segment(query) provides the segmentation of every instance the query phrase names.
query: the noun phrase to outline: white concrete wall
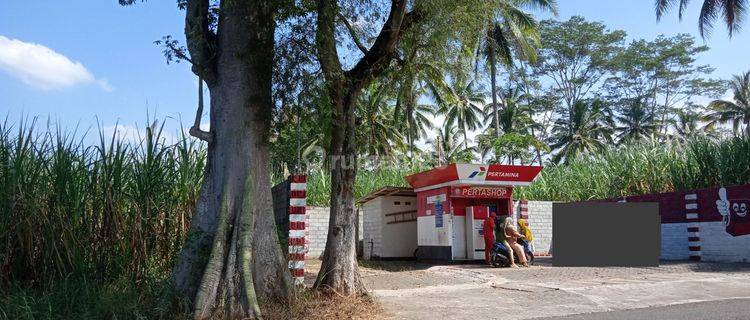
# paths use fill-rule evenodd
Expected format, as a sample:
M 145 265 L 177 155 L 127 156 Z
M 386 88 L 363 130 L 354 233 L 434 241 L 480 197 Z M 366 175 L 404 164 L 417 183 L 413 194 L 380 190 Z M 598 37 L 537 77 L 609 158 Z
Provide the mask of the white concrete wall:
M 701 247 L 702 261 L 737 262 L 746 262 L 750 261 L 750 235 L 739 236 L 735 237 L 727 233 L 723 222 L 703 222 L 698 224 L 701 242 Z
M 330 207 L 315 207 L 309 206 L 306 208 L 307 230 L 306 238 L 307 252 L 306 259 L 315 259 L 320 258 L 325 248 L 329 221 Z M 360 214 L 358 224 L 359 231 L 358 236 L 358 240 L 362 240 L 363 219 L 362 214 Z
M 687 260 L 690 256 L 688 241 L 687 223 L 671 223 L 669 224 L 661 224 L 661 254 L 660 259 L 667 260 Z
M 382 236 L 381 227 L 381 203 L 380 199 L 374 199 L 362 205 L 360 209 L 360 215 L 362 216 L 363 224 L 363 258 L 369 259 L 373 256 L 380 256 L 381 240 Z
M 750 235 L 734 237 L 727 233 L 723 222 L 702 222 L 697 224 L 700 231 L 702 261 L 733 262 L 750 262 Z M 534 244 L 536 253 L 548 253 L 551 247 L 552 233 L 552 202 L 542 201 L 528 201 L 529 224 L 534 236 Z M 661 225 L 661 260 L 686 260 L 690 258 L 690 254 L 688 240 L 687 223 L 666 223 Z
M 750 262 L 750 235 L 734 237 L 726 233 L 725 228 L 722 222 L 703 222 L 698 224 L 700 230 L 702 261 L 739 262 Z M 552 202 L 546 201 L 528 201 L 529 224 L 534 236 L 534 243 L 536 254 L 546 254 L 550 251 L 552 236 Z M 329 207 L 307 207 L 307 244 L 308 248 L 307 259 L 318 259 L 324 250 L 327 235 L 329 216 Z M 685 260 L 689 258 L 687 227 L 686 223 L 661 224 L 661 259 L 668 260 Z M 394 228 L 387 234 L 382 231 L 378 233 L 382 236 L 378 241 L 378 247 L 373 250 L 376 254 L 382 257 L 402 255 L 409 256 L 413 255 L 413 249 L 406 255 L 407 248 L 411 248 L 410 239 L 399 241 L 405 241 L 403 246 L 397 244 L 385 244 L 382 239 L 389 238 L 397 238 L 391 234 L 409 234 L 397 228 L 412 228 L 416 231 L 416 222 L 410 223 L 393 224 Z M 378 225 L 373 221 L 368 221 L 365 211 L 370 210 L 363 207 L 360 212 L 359 221 L 359 239 L 363 241 L 363 247 L 365 258 L 369 258 L 370 250 L 368 235 L 372 235 L 374 239 Z M 419 224 L 424 224 L 427 229 L 434 229 L 434 216 L 420 218 Z M 381 247 L 395 246 L 394 252 L 383 252 Z M 448 224 L 450 220 L 447 214 L 444 223 Z M 414 241 L 416 246 L 417 237 L 415 233 Z M 439 243 L 448 242 L 447 238 Z M 426 238 L 424 245 L 429 243 Z
M 550 252 L 552 241 L 552 208 L 553 202 L 545 201 L 529 201 L 528 206 L 529 224 L 534 236 L 534 247 L 537 254 L 546 254 Z M 686 223 L 661 224 L 661 259 L 668 260 L 685 260 L 689 258 L 687 227 Z M 746 248 L 750 248 L 750 243 L 749 241 Z M 702 223 L 701 229 L 705 228 Z M 723 232 L 723 228 L 719 231 Z
M 306 207 L 307 225 L 307 232 L 306 236 L 307 252 L 307 259 L 316 259 L 320 257 L 324 250 L 327 236 L 330 209 L 328 207 Z
M 553 202 L 549 201 L 528 201 L 528 222 L 534 238 L 533 242 L 535 254 L 548 254 L 551 248 L 552 238 L 552 206 Z

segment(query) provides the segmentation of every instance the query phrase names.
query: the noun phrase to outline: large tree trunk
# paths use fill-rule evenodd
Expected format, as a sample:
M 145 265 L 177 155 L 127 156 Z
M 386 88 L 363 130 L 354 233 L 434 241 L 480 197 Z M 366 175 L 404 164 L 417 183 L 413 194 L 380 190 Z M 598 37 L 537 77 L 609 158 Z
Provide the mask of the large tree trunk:
M 276 225 L 273 213 L 273 205 L 271 193 L 271 164 L 269 138 L 273 108 L 271 101 L 271 75 L 273 63 L 272 59 L 273 37 L 268 39 L 268 44 L 258 44 L 268 51 L 263 58 L 258 57 L 254 67 L 262 69 L 257 73 L 265 78 L 260 83 L 264 85 L 262 98 L 269 104 L 261 104 L 264 108 L 259 112 L 255 112 L 253 136 L 258 138 L 252 146 L 252 170 L 255 183 L 254 182 L 252 193 L 255 197 L 255 203 L 252 213 L 255 218 L 253 249 L 255 255 L 253 261 L 253 276 L 255 280 L 255 287 L 262 299 L 285 299 L 290 296 L 293 285 L 291 275 L 288 269 L 287 260 L 280 246 Z M 274 32 L 270 32 L 271 37 Z
M 330 170 L 331 174 L 331 204 L 327 239 L 324 251 L 323 262 L 314 286 L 317 289 L 331 289 L 344 294 L 365 294 L 366 290 L 360 276 L 356 256 L 356 246 L 358 221 L 354 206 L 354 186 L 357 168 L 357 158 L 355 140 L 355 106 L 356 96 L 359 90 L 346 89 L 342 84 L 329 89 L 329 96 L 337 111 L 337 121 L 333 122 L 331 146 Z
M 331 150 L 331 207 L 327 240 L 322 265 L 314 286 L 318 289 L 330 289 L 346 294 L 366 293 L 358 271 L 356 256 L 356 246 L 358 222 L 354 207 L 354 188 L 357 166 L 355 132 L 355 104 L 362 89 L 375 77 L 383 73 L 391 59 L 400 35 L 406 8 L 407 0 L 391 0 L 391 10 L 380 32 L 370 48 L 351 70 L 344 71 L 338 57 L 336 41 L 335 23 L 338 12 L 337 2 L 333 0 L 318 0 L 316 43 L 318 57 L 325 80 L 329 99 L 334 108 L 335 120 L 332 127 Z
M 195 319 L 215 318 L 252 318 L 259 315 L 258 299 L 282 299 L 288 296 L 291 282 L 279 244 L 272 212 L 269 159 L 268 134 L 272 107 L 271 84 L 274 30 L 273 9 L 268 4 L 249 1 L 235 1 L 228 4 L 222 3 L 216 50 L 215 79 L 208 83 L 211 97 L 210 128 L 212 134 L 208 150 L 208 160 L 200 196 L 187 241 L 173 272 L 174 288 L 177 294 L 193 303 Z

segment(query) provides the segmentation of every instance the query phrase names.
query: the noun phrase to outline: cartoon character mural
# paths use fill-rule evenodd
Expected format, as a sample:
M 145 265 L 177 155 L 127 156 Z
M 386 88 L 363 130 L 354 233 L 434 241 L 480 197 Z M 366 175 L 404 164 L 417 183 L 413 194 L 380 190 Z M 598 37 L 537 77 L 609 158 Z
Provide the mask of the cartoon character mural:
M 716 202 L 716 206 L 719 213 L 722 217 L 726 230 L 726 232 L 733 236 L 750 235 L 750 216 L 748 216 L 748 212 L 750 209 L 750 199 L 728 199 L 726 189 L 723 187 L 719 189 L 719 198 Z

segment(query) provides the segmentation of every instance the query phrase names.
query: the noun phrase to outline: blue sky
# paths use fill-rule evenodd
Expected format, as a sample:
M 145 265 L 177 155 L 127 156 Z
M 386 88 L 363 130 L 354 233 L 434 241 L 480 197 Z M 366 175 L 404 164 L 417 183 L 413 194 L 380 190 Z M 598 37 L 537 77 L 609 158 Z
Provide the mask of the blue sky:
M 153 0 L 130 7 L 120 7 L 115 0 L 77 0 L 55 1 L 3 0 L 0 10 L 0 115 L 8 115 L 13 123 L 23 116 L 38 116 L 43 123 L 49 118 L 70 129 L 77 125 L 83 130 L 96 127 L 97 118 L 103 127 L 110 127 L 117 123 L 128 126 L 145 124 L 147 111 L 160 120 L 166 118 L 168 130 L 176 133 L 180 114 L 185 124 L 191 122 L 196 102 L 196 80 L 186 63 L 166 65 L 160 48 L 152 43 L 168 33 L 182 40 L 183 13 L 177 9 L 174 0 Z M 693 0 L 683 21 L 679 22 L 676 12 L 670 14 L 657 24 L 653 10 L 653 0 L 559 0 L 560 20 L 579 14 L 590 20 L 602 21 L 612 29 L 624 29 L 631 38 L 653 39 L 659 34 L 691 33 L 697 37 L 697 15 L 701 0 Z M 700 57 L 698 62 L 716 67 L 714 76 L 723 78 L 750 69 L 750 30 L 736 35 L 731 41 L 723 28 L 718 27 L 706 42 L 712 49 Z M 31 56 L 39 58 L 41 54 L 43 63 L 35 63 Z

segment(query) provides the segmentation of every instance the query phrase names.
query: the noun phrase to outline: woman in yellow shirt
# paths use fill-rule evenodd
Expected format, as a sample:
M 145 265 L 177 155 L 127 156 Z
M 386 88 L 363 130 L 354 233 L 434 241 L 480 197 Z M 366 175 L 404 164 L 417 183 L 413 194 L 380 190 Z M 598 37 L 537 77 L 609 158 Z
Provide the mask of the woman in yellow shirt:
M 529 244 L 531 251 L 531 252 L 535 252 L 532 240 L 533 240 L 533 236 L 531 231 L 526 220 L 527 219 L 519 219 L 518 221 L 519 229 L 520 233 L 525 236 L 524 237 Z

